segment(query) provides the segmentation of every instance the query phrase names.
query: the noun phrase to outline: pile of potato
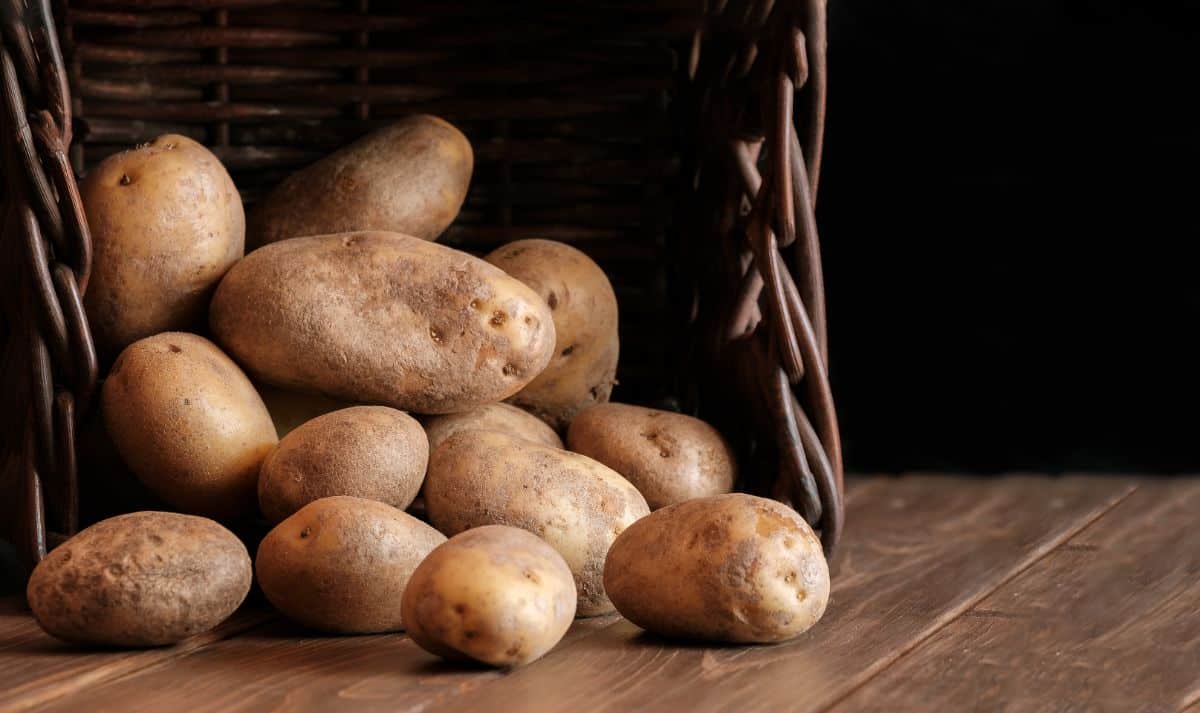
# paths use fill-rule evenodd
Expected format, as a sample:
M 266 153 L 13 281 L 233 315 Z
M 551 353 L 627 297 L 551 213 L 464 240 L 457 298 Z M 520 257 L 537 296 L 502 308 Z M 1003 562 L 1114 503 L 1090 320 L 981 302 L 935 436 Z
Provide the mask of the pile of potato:
M 442 119 L 417 115 L 368 136 L 284 180 L 246 222 L 237 188 L 216 156 L 189 138 L 169 135 L 106 160 L 87 175 L 81 190 L 95 245 L 95 268 L 85 303 L 101 356 L 112 364 L 101 391 L 102 424 L 126 467 L 174 512 L 138 512 L 99 521 L 50 553 L 33 572 L 26 594 L 43 629 L 73 643 L 137 646 L 164 645 L 214 627 L 241 605 L 255 578 L 268 600 L 289 618 L 315 629 L 346 634 L 405 630 L 431 653 L 511 667 L 537 659 L 558 643 L 575 617 L 619 611 L 642 627 L 667 635 L 741 642 L 772 642 L 794 637 L 818 621 L 829 597 L 829 575 L 819 542 L 801 516 L 774 501 L 733 493 L 736 460 L 714 428 L 686 415 L 609 402 L 618 360 L 617 303 L 611 284 L 596 263 L 571 246 L 535 238 L 504 245 L 482 259 L 434 242 L 459 213 L 472 174 L 473 150 L 463 134 Z M 254 567 L 244 544 L 222 524 L 259 518 L 274 526 L 258 544 Z

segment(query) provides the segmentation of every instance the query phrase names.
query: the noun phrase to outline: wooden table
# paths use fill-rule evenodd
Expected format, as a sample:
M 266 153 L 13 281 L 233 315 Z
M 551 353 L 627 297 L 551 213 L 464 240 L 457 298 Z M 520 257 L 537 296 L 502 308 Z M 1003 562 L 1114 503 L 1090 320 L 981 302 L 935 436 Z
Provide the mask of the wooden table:
M 317 637 L 259 608 L 242 611 L 218 630 L 171 648 L 135 652 L 74 650 L 45 636 L 12 598 L 0 608 L 0 711 L 485 711 L 938 711 L 1200 711 L 1200 479 L 1012 476 L 998 479 L 912 475 L 855 479 L 848 488 L 848 534 L 833 564 L 835 583 L 827 616 L 810 632 L 789 644 L 755 647 L 683 645 L 654 638 L 617 616 L 579 621 L 553 653 L 529 666 L 509 673 L 442 663 L 402 636 Z

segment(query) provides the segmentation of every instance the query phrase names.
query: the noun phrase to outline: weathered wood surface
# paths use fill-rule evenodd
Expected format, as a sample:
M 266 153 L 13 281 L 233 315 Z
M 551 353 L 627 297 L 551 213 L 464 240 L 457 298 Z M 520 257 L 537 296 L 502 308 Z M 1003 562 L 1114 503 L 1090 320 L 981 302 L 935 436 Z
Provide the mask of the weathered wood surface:
M 914 475 L 853 482 L 848 495 L 848 531 L 834 564 L 835 588 L 827 616 L 813 631 L 788 644 L 766 647 L 718 647 L 662 641 L 618 617 L 582 620 L 550 656 L 512 673 L 441 663 L 403 636 L 321 637 L 274 618 L 237 620 L 216 633 L 175 647 L 147 652 L 80 652 L 49 640 L 15 604 L 0 610 L 0 712 L 27 710 L 69 711 L 248 710 L 461 711 L 499 709 L 510 711 L 740 710 L 745 711 L 969 710 L 1200 710 L 1200 537 L 1188 527 L 1200 505 L 1200 480 L 1136 481 L 1127 478 L 1026 476 L 995 479 Z

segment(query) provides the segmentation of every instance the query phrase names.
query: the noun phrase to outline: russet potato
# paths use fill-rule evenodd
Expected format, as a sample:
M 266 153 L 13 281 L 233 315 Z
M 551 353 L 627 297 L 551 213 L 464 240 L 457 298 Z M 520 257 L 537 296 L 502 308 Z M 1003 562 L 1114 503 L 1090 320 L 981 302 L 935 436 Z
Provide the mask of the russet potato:
M 627 528 L 614 542 L 604 567 L 604 585 L 619 612 L 640 627 L 665 636 L 740 643 L 772 643 L 794 638 L 814 625 L 824 613 L 830 593 L 829 573 L 821 544 L 807 523 L 793 510 L 775 501 L 745 494 L 728 494 L 687 501 L 661 509 Z
M 302 425 L 285 436 L 263 461 L 258 482 L 258 495 L 261 512 L 271 522 L 281 521 L 312 501 L 331 496 L 346 495 L 377 500 L 402 510 L 410 505 L 420 489 L 428 461 L 428 444 L 424 431 L 416 420 L 401 411 L 381 406 L 356 406 L 324 414 Z
M 383 404 L 422 415 L 463 411 L 513 395 L 544 369 L 554 348 L 554 325 L 548 307 L 532 290 L 493 266 L 460 251 L 409 236 L 382 232 L 360 232 L 290 239 L 263 247 L 244 258 L 223 278 L 211 304 L 210 323 L 216 338 L 255 378 L 285 389 L 314 391 L 336 399 Z
M 49 553 L 33 571 L 26 589 L 28 603 L 39 625 L 54 637 L 76 644 L 141 647 L 166 645 L 212 629 L 232 614 L 246 597 L 252 582 L 251 560 L 245 547 L 234 534 L 210 519 L 168 512 L 136 512 L 105 519 L 85 529 Z
M 391 632 L 403 629 L 402 596 L 412 574 L 420 562 L 446 538 L 430 526 L 397 509 L 378 501 L 346 496 L 324 498 L 308 504 L 273 528 L 260 544 L 255 562 L 258 580 L 268 600 L 286 616 L 306 626 L 323 631 L 346 634 Z
M 729 493 L 736 478 L 736 461 L 733 452 L 718 431 L 702 420 L 682 414 L 619 403 L 596 404 L 580 412 L 570 424 L 567 439 L 569 449 L 595 459 L 620 473 L 640 490 L 652 509 L 694 498 Z
M 602 577 L 605 557 L 613 540 L 629 525 L 650 512 L 643 497 L 629 482 L 607 467 L 584 456 L 541 445 L 499 431 L 461 431 L 446 438 L 432 454 L 423 492 L 430 522 L 449 537 L 472 528 L 492 524 L 519 527 L 543 538 L 562 555 L 574 575 L 578 597 L 577 613 L 585 617 L 613 610 L 604 590 Z
M 619 351 L 617 301 L 612 287 L 602 269 L 581 251 L 563 243 L 546 240 L 529 239 L 517 241 L 498 248 L 484 258 L 538 293 L 550 308 L 555 325 L 556 341 L 554 355 L 547 366 L 536 378 L 510 399 L 512 403 L 537 415 L 558 430 L 564 429 L 580 409 L 609 399 L 614 384 Z
M 484 526 L 462 532 L 434 549 L 413 574 L 403 596 L 403 616 L 408 633 L 417 644 L 434 654 L 451 659 L 469 658 L 496 666 L 517 666 L 539 659 L 561 639 L 570 626 L 576 611 L 576 594 L 573 576 L 565 561 L 549 544 L 525 530 L 503 526 Z
M 182 135 L 164 135 L 145 145 L 108 157 L 90 171 L 79 189 L 94 247 L 92 273 L 83 301 L 99 351 L 109 359 L 133 341 L 165 331 L 190 330 L 203 323 L 207 303 L 219 279 L 244 254 L 245 220 L 241 198 L 226 169 L 206 147 Z
M 425 240 L 435 240 L 457 216 L 467 192 L 473 169 L 473 152 L 467 139 L 458 129 L 436 116 L 416 115 L 375 131 L 286 178 L 251 213 L 249 235 L 254 247 L 280 240 L 304 236 L 368 230 L 381 230 L 409 234 Z
M 187 512 L 215 517 L 233 517 L 253 513 L 260 463 L 279 440 L 265 406 L 243 371 L 213 343 L 195 334 L 168 332 L 136 341 L 121 353 L 102 387 L 101 406 L 106 429 L 127 467 L 151 490 L 174 507 Z

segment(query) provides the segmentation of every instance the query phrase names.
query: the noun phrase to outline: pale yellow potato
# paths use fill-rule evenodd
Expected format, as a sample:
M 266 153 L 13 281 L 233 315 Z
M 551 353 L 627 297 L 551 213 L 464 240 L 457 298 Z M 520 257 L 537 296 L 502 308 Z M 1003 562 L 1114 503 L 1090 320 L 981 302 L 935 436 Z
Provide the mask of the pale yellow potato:
M 354 406 L 351 402 L 329 398 L 315 393 L 288 390 L 260 382 L 254 385 L 267 407 L 280 439 L 303 424 L 317 417 L 337 410 Z
M 261 542 L 255 562 L 259 584 L 268 600 L 286 616 L 306 626 L 323 631 L 350 634 L 378 633 L 403 630 L 402 595 L 411 575 L 421 561 L 446 538 L 430 526 L 397 509 L 377 501 L 339 495 L 314 501 L 277 525 Z
M 821 544 L 807 523 L 793 510 L 775 501 L 744 494 L 725 494 L 664 507 L 626 529 L 610 549 L 604 571 L 604 584 L 619 613 L 640 627 L 665 636 L 742 643 L 772 643 L 794 638 L 814 625 L 824 613 L 830 592 L 829 572 Z
M 286 178 L 252 211 L 249 234 L 253 246 L 295 237 L 368 230 L 382 230 L 408 234 L 427 240 L 435 240 L 452 222 L 463 205 L 473 170 L 473 153 L 467 138 L 450 123 L 433 116 L 415 115 L 375 131 Z
M 498 248 L 484 258 L 538 293 L 551 309 L 556 330 L 556 345 L 553 358 L 541 374 L 510 399 L 512 403 L 539 416 L 559 431 L 564 430 L 579 410 L 596 403 L 608 401 L 614 384 L 619 351 L 617 301 L 610 282 L 598 265 L 576 248 L 556 241 L 531 239 L 517 241 Z
M 489 430 L 502 432 L 543 445 L 561 449 L 563 445 L 562 440 L 552 428 L 539 418 L 517 407 L 503 403 L 490 403 L 469 411 L 439 416 L 428 419 L 425 426 L 431 453 L 449 436 L 462 430 Z
M 88 173 L 79 187 L 94 249 L 90 282 L 83 299 L 98 350 L 109 358 L 136 340 L 166 331 L 190 330 L 203 323 L 207 302 L 221 277 L 244 254 L 245 218 L 240 196 L 226 169 L 208 149 L 183 135 L 164 135 L 145 145 L 108 157 Z
M 432 524 L 449 537 L 478 526 L 497 524 L 519 527 L 543 538 L 562 555 L 574 575 L 578 597 L 577 614 L 590 617 L 613 610 L 603 586 L 604 559 L 612 542 L 627 526 L 649 513 L 645 500 L 631 484 L 611 469 L 584 456 L 537 444 L 502 432 L 473 430 L 456 433 L 444 440 L 431 456 L 423 492 L 428 516 Z
M 258 498 L 262 513 L 270 522 L 279 522 L 309 503 L 325 497 L 345 495 L 376 500 L 402 510 L 410 505 L 420 489 L 428 461 L 428 442 L 421 425 L 410 416 L 398 410 L 382 406 L 356 406 L 322 415 L 304 424 L 284 437 L 263 461 L 258 482 Z
M 409 635 L 421 648 L 447 659 L 469 658 L 496 666 L 511 667 L 533 662 L 552 649 L 569 629 L 576 611 L 576 592 L 572 573 L 563 558 L 546 542 L 523 529 L 496 525 L 479 527 L 460 533 L 436 548 L 415 570 L 403 596 L 403 616 Z
M 191 333 L 168 332 L 134 342 L 121 353 L 102 387 L 101 401 L 105 427 L 126 465 L 152 491 L 174 507 L 187 512 L 218 517 L 242 516 L 254 511 L 259 465 L 278 440 L 266 407 L 243 371 L 212 342 Z
M 603 463 L 621 474 L 638 488 L 652 509 L 687 500 L 730 492 L 736 479 L 736 461 L 734 453 L 718 431 L 702 420 L 678 413 L 618 403 L 597 404 L 580 412 L 571 423 L 567 436 L 568 448 Z
M 230 616 L 245 599 L 252 582 L 251 560 L 245 547 L 234 534 L 210 519 L 167 512 L 135 512 L 106 519 L 86 528 L 50 552 L 34 570 L 26 587 L 27 600 L 37 622 L 48 634 L 75 644 L 139 647 L 168 645 L 213 628 Z
M 414 413 L 435 414 L 463 411 L 513 395 L 544 369 L 553 352 L 554 328 L 549 308 L 532 290 L 488 263 L 456 250 L 408 236 L 380 231 L 288 239 L 256 250 L 231 269 L 218 288 L 211 305 L 210 324 L 217 338 L 256 378 L 282 388 L 311 391 L 347 401 L 379 403 Z

